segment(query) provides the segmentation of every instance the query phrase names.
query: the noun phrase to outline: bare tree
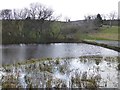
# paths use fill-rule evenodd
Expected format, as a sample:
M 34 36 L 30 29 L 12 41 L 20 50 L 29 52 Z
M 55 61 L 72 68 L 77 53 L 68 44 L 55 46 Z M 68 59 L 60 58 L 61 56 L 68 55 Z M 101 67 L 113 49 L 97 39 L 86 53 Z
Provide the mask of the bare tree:
M 23 9 L 14 9 L 13 12 L 14 19 L 25 19 L 30 16 L 30 12 L 29 9 L 25 8 Z
M 53 13 L 53 10 L 49 8 L 48 8 L 43 5 L 39 3 L 31 3 L 29 8 L 17 9 L 12 9 L 14 10 L 9 9 L 5 9 L 0 11 L 0 17 L 3 19 L 25 19 L 29 17 L 32 19 L 35 19 L 44 20 L 42 21 L 47 20 L 51 20 L 53 16 L 52 17 Z
M 38 3 L 31 3 L 30 6 L 30 15 L 31 19 L 35 19 L 37 15 Z M 41 5 L 40 4 L 40 6 L 41 6 Z
M 40 20 L 40 24 L 41 22 L 40 26 L 39 33 L 43 34 L 43 25 L 45 22 L 45 20 L 51 20 L 53 15 L 53 10 L 49 8 L 48 8 L 43 5 L 39 3 L 31 3 L 30 6 L 30 10 L 29 8 L 30 14 L 31 19 L 36 19 Z
M 89 16 L 84 16 L 85 20 L 91 20 L 91 15 L 87 15 Z
M 116 16 L 117 18 L 117 13 L 114 11 L 112 12 L 107 15 L 110 21 L 110 26 L 112 26 L 112 20 L 115 20 Z
M 49 18 L 51 18 L 52 14 L 53 14 L 53 10 L 49 8 L 47 8 L 43 5 L 39 3 L 31 3 L 30 6 L 30 17 L 33 19 L 45 20 Z
M 48 8 L 43 8 L 42 20 L 43 19 L 45 20 L 52 16 L 53 12 L 53 10 Z
M 0 13 L 1 18 L 4 19 L 12 19 L 12 10 L 10 9 L 3 9 Z
M 61 20 L 59 19 L 63 16 L 61 15 L 55 16 L 53 15 L 49 17 L 48 20 L 51 21 L 56 21 Z
M 109 19 L 110 20 L 114 20 L 116 17 L 116 12 L 114 11 L 108 14 L 107 15 Z
M 70 22 L 70 18 L 69 17 L 65 17 L 65 20 L 66 22 Z
M 105 14 L 101 14 L 101 15 L 104 21 L 105 19 L 106 21 L 106 15 Z
M 91 19 L 94 20 L 96 19 L 96 15 L 91 15 Z
M 111 20 L 114 20 L 116 18 L 117 14 L 116 12 L 111 12 L 110 15 Z

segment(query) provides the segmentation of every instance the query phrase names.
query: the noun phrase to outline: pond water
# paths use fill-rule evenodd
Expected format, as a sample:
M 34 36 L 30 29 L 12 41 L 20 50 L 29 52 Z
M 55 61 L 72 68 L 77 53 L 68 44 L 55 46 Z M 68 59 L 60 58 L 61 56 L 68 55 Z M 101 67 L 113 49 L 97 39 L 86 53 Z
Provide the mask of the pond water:
M 18 64 L 0 68 L 0 83 L 2 83 L 1 87 L 7 87 L 9 86 L 14 88 L 17 87 L 28 88 L 26 87 L 43 88 L 50 87 L 48 88 L 54 87 L 58 88 L 56 87 L 62 88 L 60 87 L 77 88 L 98 88 L 96 87 L 105 88 L 118 88 L 120 82 L 119 77 L 120 73 L 118 69 L 120 69 L 120 62 L 118 59 L 118 52 L 108 49 L 102 47 L 85 44 L 67 44 L 62 43 L 58 44 L 49 44 L 31 45 L 27 45 L 21 44 L 23 45 L 17 45 L 3 46 L 2 51 L 3 49 L 3 63 L 5 64 L 9 64 L 14 62 L 25 61 L 26 58 L 27 59 L 36 58 L 36 60 L 29 62 L 31 61 L 26 61 L 28 63 L 24 64 Z M 37 59 L 38 58 L 44 58 L 42 59 Z M 17 60 L 19 61 L 15 61 L 15 59 Z
M 2 60 L 3 64 L 10 64 L 18 62 L 23 61 L 34 58 L 44 58 L 44 57 L 52 58 L 61 57 L 59 58 L 68 57 L 75 57 L 84 56 L 93 55 L 110 56 L 118 56 L 118 52 L 112 50 L 97 46 L 80 43 L 81 44 L 75 44 L 67 43 L 69 44 L 61 43 L 57 43 L 55 44 L 47 44 L 31 45 L 27 45 L 23 44 L 17 45 L 12 45 L 2 46 Z

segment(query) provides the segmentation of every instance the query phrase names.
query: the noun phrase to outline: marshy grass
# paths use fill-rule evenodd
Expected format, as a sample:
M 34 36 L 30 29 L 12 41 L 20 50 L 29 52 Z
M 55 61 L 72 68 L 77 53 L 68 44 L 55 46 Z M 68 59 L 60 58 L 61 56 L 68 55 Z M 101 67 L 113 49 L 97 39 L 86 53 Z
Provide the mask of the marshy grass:
M 13 64 L 9 65 L 5 65 L 2 67 L 0 68 L 4 68 L 1 70 L 6 73 L 3 77 L 1 81 L 2 81 L 2 88 L 21 88 L 19 87 L 26 88 L 54 88 L 52 87 L 57 88 L 92 88 L 92 90 L 100 87 L 100 82 L 102 79 L 100 75 L 96 75 L 96 71 L 98 74 L 100 71 L 98 68 L 102 61 L 105 61 L 111 63 L 118 62 L 118 69 L 120 69 L 119 66 L 119 57 L 111 57 L 93 56 L 82 56 L 78 58 L 69 57 L 67 58 L 46 58 L 27 60 L 29 61 Z M 91 69 L 93 72 L 93 76 L 89 76 L 89 74 L 88 74 L 90 69 L 88 69 L 86 76 L 83 79 L 84 73 L 85 72 L 78 70 L 83 67 L 76 68 L 72 68 L 71 70 L 71 61 L 75 61 L 73 60 L 77 60 L 78 64 L 79 63 L 85 64 L 89 62 L 94 63 L 97 67 L 92 68 L 94 69 Z M 56 74 L 56 71 L 58 75 L 54 75 Z M 105 87 L 104 85 L 103 87 Z M 95 72 L 94 70 L 95 69 Z M 21 80 L 23 81 L 20 81 Z

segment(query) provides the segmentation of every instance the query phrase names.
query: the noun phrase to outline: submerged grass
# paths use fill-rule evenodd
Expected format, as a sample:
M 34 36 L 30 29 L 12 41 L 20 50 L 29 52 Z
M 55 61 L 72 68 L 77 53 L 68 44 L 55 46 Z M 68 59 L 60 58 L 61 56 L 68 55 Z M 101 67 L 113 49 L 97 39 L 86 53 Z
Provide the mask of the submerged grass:
M 12 64 L 3 65 L 2 67 L 14 67 L 12 66 L 18 67 L 22 65 L 28 65 L 41 62 L 50 61 L 57 61 L 54 63 L 59 64 L 60 64 L 60 61 L 66 59 L 64 60 L 71 59 L 75 59 L 78 57 L 74 58 L 76 57 L 66 57 L 64 58 L 43 58 L 35 59 L 25 60 L 25 61 Z M 90 56 L 80 56 L 79 58 L 84 60 L 84 59 L 88 58 L 92 60 L 101 61 L 103 57 L 103 56 L 96 55 L 92 55 Z M 110 58 L 116 58 L 117 61 L 120 62 L 120 56 L 112 57 L 114 56 L 109 57 L 111 56 L 107 57 L 108 56 L 104 57 L 104 60 L 110 60 Z
M 69 61 L 71 61 L 66 59 L 72 59 L 75 57 L 69 57 L 67 58 L 46 58 L 36 59 L 28 60 L 25 62 L 18 63 L 10 65 L 3 66 L 6 72 L 7 70 L 8 74 L 5 78 L 4 82 L 2 83 L 2 87 L 5 88 L 9 87 L 10 88 L 15 88 L 17 87 L 18 89 L 18 78 L 19 76 L 20 75 L 16 73 L 18 76 L 13 76 L 15 75 L 12 73 L 12 75 L 9 75 L 9 71 L 10 72 L 14 72 L 10 69 L 12 68 L 13 70 L 13 67 L 17 68 L 19 71 L 19 68 L 24 69 L 25 69 L 25 71 L 29 74 L 29 73 L 33 74 L 33 77 L 29 77 L 29 75 L 26 77 L 25 78 L 25 79 L 27 83 L 29 88 L 39 87 L 39 83 L 37 83 L 38 82 L 42 82 L 41 88 L 42 87 L 44 87 L 44 83 L 48 89 L 49 88 L 53 86 L 51 85 L 54 84 L 56 85 L 53 87 L 59 88 L 63 87 L 67 87 L 66 83 L 65 81 L 58 78 L 52 78 L 53 68 L 57 66 L 58 71 L 62 74 L 65 75 L 63 74 L 68 74 L 68 76 L 71 71 L 70 71 L 67 65 L 69 65 Z M 71 76 L 70 80 L 69 84 L 70 83 L 69 87 L 74 88 L 72 87 L 87 88 L 92 88 L 91 90 L 95 89 L 99 87 L 96 80 L 97 80 L 96 77 L 88 78 L 82 78 L 81 75 L 84 76 L 82 73 L 75 73 L 75 74 Z M 97 66 L 99 63 L 103 58 L 102 56 L 82 56 L 77 59 L 79 60 L 88 60 L 88 57 L 90 60 L 94 60 L 98 61 L 96 63 Z M 104 61 L 105 60 L 115 60 L 119 58 L 115 57 L 104 57 Z M 33 79 L 37 78 L 36 81 L 35 79 L 36 83 L 35 85 L 35 82 L 32 82 Z M 61 61 L 63 60 L 64 62 Z M 38 74 L 38 78 L 37 76 Z M 39 79 L 40 77 L 40 81 Z M 45 73 L 42 73 L 43 72 Z M 45 81 L 47 82 L 44 82 Z

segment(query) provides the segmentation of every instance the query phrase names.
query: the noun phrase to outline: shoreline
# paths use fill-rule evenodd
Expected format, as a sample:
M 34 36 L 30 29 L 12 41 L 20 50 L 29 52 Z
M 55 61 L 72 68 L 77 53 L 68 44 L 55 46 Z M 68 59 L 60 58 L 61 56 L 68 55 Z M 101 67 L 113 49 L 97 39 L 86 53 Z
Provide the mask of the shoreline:
M 36 58 L 29 59 L 25 61 L 15 63 L 11 64 L 3 64 L 2 67 L 12 67 L 13 66 L 18 67 L 22 65 L 25 66 L 23 65 L 27 65 L 35 63 L 41 62 L 41 63 L 46 61 L 50 62 L 48 61 L 55 61 L 67 59 L 73 59 L 82 58 L 80 59 L 87 58 L 92 58 L 98 60 L 96 59 L 103 58 L 102 56 L 98 55 L 87 55 L 89 56 L 85 56 L 73 57 L 67 57 L 59 58 L 61 57 L 53 58 L 42 58 L 34 59 Z M 104 58 L 109 58 L 109 57 L 113 58 L 117 58 L 118 61 L 120 57 L 118 56 L 107 56 Z M 0 68 L 1 68 L 1 67 L 0 66 Z

